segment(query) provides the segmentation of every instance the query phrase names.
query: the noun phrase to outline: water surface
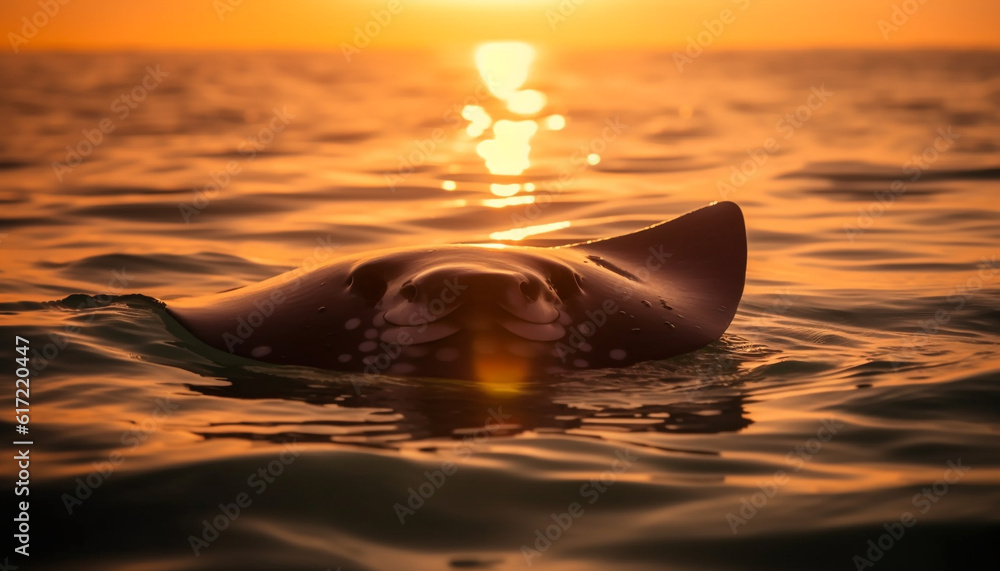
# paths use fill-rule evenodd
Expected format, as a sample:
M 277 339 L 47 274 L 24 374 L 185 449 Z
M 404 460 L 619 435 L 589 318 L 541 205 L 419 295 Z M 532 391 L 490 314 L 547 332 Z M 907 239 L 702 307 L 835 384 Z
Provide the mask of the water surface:
M 38 569 L 521 569 L 852 569 L 871 556 L 877 569 L 958 569 L 978 555 L 994 560 L 1000 508 L 1000 370 L 997 359 L 1000 324 L 1000 154 L 1000 58 L 986 52 L 868 52 L 706 53 L 678 73 L 670 53 L 538 53 L 522 86 L 545 95 L 541 110 L 521 115 L 484 87 L 472 53 L 369 53 L 349 66 L 337 53 L 26 55 L 0 58 L 0 107 L 9 127 L 0 142 L 0 311 L 8 372 L 14 335 L 32 340 L 32 562 Z M 291 269 L 382 247 L 518 239 L 519 244 L 549 246 L 630 232 L 717 200 L 735 200 L 746 214 L 749 238 L 748 285 L 736 319 L 723 339 L 694 354 L 619 370 L 593 370 L 500 388 L 477 383 L 383 378 L 360 386 L 352 375 L 226 360 L 172 325 L 158 302 L 246 285 Z M 471 117 L 491 116 L 485 132 L 472 137 L 462 111 Z M 484 147 L 497 120 L 510 120 L 507 138 Z

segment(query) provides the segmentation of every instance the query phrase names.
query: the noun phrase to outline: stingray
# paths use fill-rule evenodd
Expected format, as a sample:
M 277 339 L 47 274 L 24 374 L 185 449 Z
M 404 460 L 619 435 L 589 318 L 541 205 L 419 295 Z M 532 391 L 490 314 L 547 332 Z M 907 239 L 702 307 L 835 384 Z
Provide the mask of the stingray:
M 292 272 L 253 285 L 211 295 L 167 302 L 167 313 L 196 338 L 221 351 L 258 361 L 378 375 L 466 379 L 518 378 L 573 370 L 627 366 L 643 361 L 664 359 L 698 349 L 720 338 L 734 318 L 745 284 L 747 245 L 742 211 L 732 202 L 720 202 L 630 234 L 551 248 L 487 244 L 470 244 L 391 249 L 341 258 L 308 272 Z

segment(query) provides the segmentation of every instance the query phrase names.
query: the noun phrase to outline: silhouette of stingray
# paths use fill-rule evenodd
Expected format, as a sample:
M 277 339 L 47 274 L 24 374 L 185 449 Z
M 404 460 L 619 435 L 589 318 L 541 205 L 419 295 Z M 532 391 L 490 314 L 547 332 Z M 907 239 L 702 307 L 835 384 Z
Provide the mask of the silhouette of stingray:
M 520 379 L 536 373 L 623 366 L 693 351 L 719 338 L 733 319 L 744 288 L 746 265 L 746 233 L 742 213 L 737 205 L 724 201 L 628 235 L 553 248 L 494 245 L 453 245 L 389 250 L 337 260 L 304 275 L 290 273 L 247 287 L 193 299 L 168 302 L 167 312 L 198 339 L 216 348 L 243 357 L 269 362 L 363 373 L 486 380 Z

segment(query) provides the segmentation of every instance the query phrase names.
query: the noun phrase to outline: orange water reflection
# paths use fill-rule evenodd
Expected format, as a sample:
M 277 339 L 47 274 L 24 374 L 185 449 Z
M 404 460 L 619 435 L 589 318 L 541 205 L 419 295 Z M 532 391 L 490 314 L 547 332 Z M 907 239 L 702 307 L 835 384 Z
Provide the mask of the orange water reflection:
M 474 57 L 479 74 L 492 96 L 505 103 L 507 111 L 514 115 L 531 116 L 538 114 L 546 106 L 547 98 L 544 93 L 534 89 L 520 90 L 527 80 L 536 54 L 535 48 L 525 42 L 492 42 L 479 46 Z M 496 120 L 480 105 L 466 105 L 462 111 L 462 117 L 470 122 L 465 130 L 472 138 L 479 138 L 492 128 L 492 138 L 485 138 L 477 144 L 476 151 L 492 175 L 520 175 L 531 166 L 530 155 L 530 142 L 539 130 L 539 124 L 535 119 L 502 118 Z M 522 190 L 519 185 L 493 184 L 490 190 L 498 196 L 511 196 Z M 565 118 L 546 120 L 546 128 L 562 128 L 565 124 Z
M 841 529 L 847 520 L 877 529 L 912 506 L 910 496 L 940 477 L 946 452 L 984 450 L 970 474 L 930 512 L 937 522 L 974 512 L 964 493 L 987 493 L 1000 476 L 988 458 L 992 415 L 983 407 L 996 374 L 994 320 L 999 278 L 985 265 L 997 255 L 995 122 L 974 123 L 972 99 L 989 108 L 990 83 L 978 90 L 963 67 L 953 77 L 908 56 L 870 81 L 852 56 L 826 56 L 794 73 L 774 55 L 731 56 L 745 73 L 713 72 L 708 54 L 688 73 L 678 94 L 650 81 L 662 60 L 599 67 L 590 59 L 565 61 L 569 79 L 618 71 L 624 82 L 592 81 L 575 103 L 593 114 L 574 114 L 571 134 L 553 106 L 575 84 L 554 73 L 547 81 L 545 106 L 534 115 L 518 114 L 512 101 L 531 87 L 530 76 L 502 98 L 487 93 L 453 132 L 463 145 L 440 145 L 433 161 L 394 193 L 385 192 L 377 173 L 397 138 L 428 137 L 429 109 L 461 97 L 463 87 L 430 84 L 417 102 L 399 111 L 413 122 L 401 125 L 379 115 L 417 74 L 417 64 L 374 70 L 371 83 L 342 85 L 369 95 L 362 112 L 331 97 L 328 77 L 295 66 L 327 70 L 326 58 L 249 55 L 201 63 L 165 53 L 177 91 L 158 91 L 62 184 L 56 184 L 44 151 L 75 143 L 129 77 L 108 65 L 36 60 L 53 75 L 22 74 L 24 88 L 8 88 L 9 109 L 37 110 L 9 116 L 14 125 L 4 159 L 3 281 L 1 325 L 43 344 L 64 336 L 70 342 L 44 373 L 39 414 L 47 419 L 46 478 L 66 477 L 65 493 L 117 451 L 126 462 L 74 519 L 153 495 L 119 493 L 115 478 L 150 489 L 194 469 L 239 484 L 262 462 L 252 455 L 281 452 L 279 441 L 298 437 L 308 451 L 344 453 L 352 467 L 307 454 L 252 512 L 256 522 L 284 522 L 313 487 L 351 492 L 364 480 L 375 511 L 386 512 L 436 459 L 431 445 L 449 451 L 463 429 L 482 429 L 486 409 L 501 406 L 522 432 L 515 438 L 494 434 L 462 470 L 522 486 L 514 496 L 530 498 L 571 477 L 590 479 L 590 456 L 603 463 L 601 444 L 642 447 L 644 460 L 622 478 L 649 478 L 639 489 L 613 489 L 597 506 L 623 521 L 682 522 L 694 532 L 733 536 L 723 519 L 777 470 L 790 470 L 786 454 L 809 442 L 823 418 L 834 416 L 849 426 L 797 473 L 747 528 L 752 534 L 794 534 L 800 512 L 818 529 Z M 746 148 L 776 134 L 773 121 L 802 104 L 793 80 L 808 88 L 816 68 L 838 89 L 836 97 L 729 197 L 745 209 L 751 244 L 747 290 L 736 321 L 724 341 L 694 356 L 521 389 L 518 363 L 478 361 L 481 385 L 447 393 L 435 384 L 372 383 L 360 396 L 349 382 L 316 372 L 216 367 L 165 329 L 152 309 L 134 304 L 78 312 L 72 304 L 44 303 L 74 292 L 141 293 L 168 299 L 248 285 L 290 268 L 384 247 L 480 239 L 515 240 L 552 236 L 585 239 L 624 233 L 722 197 L 715 184 L 748 158 Z M 258 100 L 294 103 L 304 114 L 187 225 L 176 211 L 228 161 L 240 139 L 261 126 L 243 116 Z M 622 147 L 577 163 L 600 162 L 601 172 L 573 171 L 578 179 L 559 196 L 534 168 L 566 169 L 574 135 L 587 136 L 627 105 L 640 110 Z M 475 144 L 497 140 L 494 122 L 536 122 L 522 155 L 530 166 L 520 175 L 486 174 Z M 889 204 L 880 201 L 910 155 L 931 144 L 941 120 L 964 117 L 959 144 Z M 455 479 L 405 529 L 482 500 Z M 120 439 L 149 425 L 153 400 L 167 396 L 180 406 L 133 450 Z M 507 509 L 516 549 L 548 515 Z M 183 485 L 162 502 L 210 506 L 233 497 L 231 491 L 185 498 Z M 411 465 L 369 449 L 399 440 L 417 451 Z M 331 529 L 306 509 L 305 526 L 328 537 L 350 536 L 350 527 Z M 604 502 L 655 495 L 650 507 L 629 512 Z M 871 228 L 849 241 L 844 225 L 858 223 L 862 209 Z M 267 77 L 275 92 L 244 94 L 259 74 Z M 219 83 L 182 83 L 179 72 L 186 67 Z M 896 70 L 922 69 L 927 79 L 908 83 Z M 183 532 L 197 533 L 202 513 L 191 513 Z M 142 57 L 120 56 L 128 69 L 145 66 Z M 378 476 L 398 466 L 400 487 Z M 689 502 L 674 502 L 679 490 L 696 490 Z M 628 102 L 614 100 L 622 85 L 631 88 Z M 112 271 L 130 275 L 128 285 L 112 281 Z M 465 126 L 478 116 L 480 132 L 473 137 Z M 271 521 L 267 505 L 283 506 Z
M 460 115 L 468 122 L 466 133 L 474 139 L 482 138 L 475 147 L 477 155 L 482 158 L 489 173 L 501 177 L 523 175 L 531 166 L 531 141 L 541 129 L 556 131 L 566 128 L 566 118 L 559 113 L 537 118 L 548 104 L 548 97 L 541 91 L 534 89 L 522 89 L 530 74 L 531 66 L 536 56 L 535 47 L 523 42 L 492 42 L 481 45 L 476 51 L 474 57 L 479 74 L 491 95 L 504 104 L 512 118 L 494 118 L 483 106 L 473 104 L 465 105 Z M 491 194 L 501 198 L 482 201 L 483 206 L 494 208 L 532 204 L 534 197 L 516 197 L 521 192 L 534 192 L 534 182 L 492 182 L 489 187 Z M 493 233 L 492 239 L 520 240 L 527 236 L 569 227 L 569 221 Z M 455 183 L 446 180 L 444 190 L 455 190 Z M 596 164 L 598 160 L 595 155 L 587 158 L 589 164 Z
M 506 175 L 521 175 L 530 165 L 529 154 L 531 149 L 530 141 L 538 129 L 537 123 L 532 120 L 519 121 L 499 120 L 493 126 L 494 139 L 482 140 L 476 147 L 477 154 L 484 159 L 488 170 L 493 174 Z
M 505 240 L 518 241 L 531 236 L 563 229 L 571 226 L 571 221 L 559 221 L 561 222 L 550 223 L 519 228 L 515 228 L 510 230 L 494 232 L 490 234 L 490 238 L 494 240 Z

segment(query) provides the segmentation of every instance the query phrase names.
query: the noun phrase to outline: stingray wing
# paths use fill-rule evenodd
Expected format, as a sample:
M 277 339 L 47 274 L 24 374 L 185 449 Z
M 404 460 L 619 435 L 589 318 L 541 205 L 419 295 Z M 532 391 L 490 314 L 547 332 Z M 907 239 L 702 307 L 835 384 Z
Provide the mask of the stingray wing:
M 630 273 L 664 295 L 668 302 L 683 305 L 686 319 L 699 325 L 699 333 L 709 341 L 720 337 L 734 318 L 745 284 L 747 253 L 746 229 L 741 209 L 733 202 L 719 202 L 662 223 L 622 236 L 567 246 L 598 258 L 595 262 L 615 266 Z
M 310 272 L 295 270 L 254 285 L 226 292 L 168 302 L 165 310 L 183 328 L 208 345 L 237 356 L 282 364 L 300 365 L 351 370 L 363 367 L 359 359 L 337 362 L 338 355 L 352 352 L 361 343 L 372 340 L 362 335 L 372 322 L 375 312 L 361 297 L 350 294 L 346 280 L 351 264 L 347 261 L 332 264 Z

